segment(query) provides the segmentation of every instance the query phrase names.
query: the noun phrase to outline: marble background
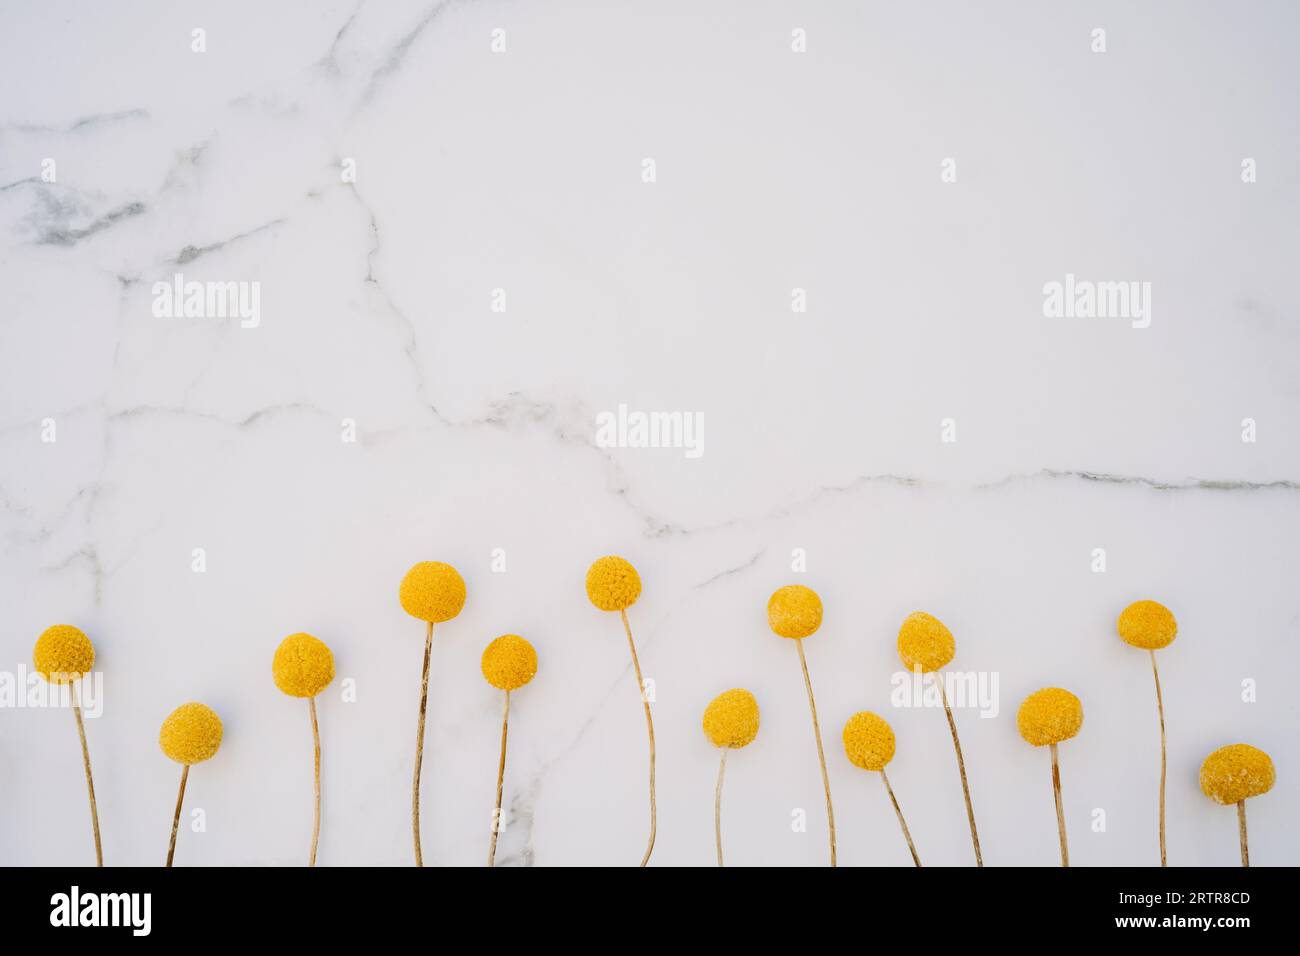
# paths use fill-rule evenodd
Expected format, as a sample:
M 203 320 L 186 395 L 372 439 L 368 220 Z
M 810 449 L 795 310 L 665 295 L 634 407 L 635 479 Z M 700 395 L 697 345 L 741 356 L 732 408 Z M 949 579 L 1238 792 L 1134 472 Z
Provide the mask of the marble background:
M 1086 707 L 1083 732 L 1060 749 L 1073 862 L 1088 866 L 1156 863 L 1157 722 L 1147 658 L 1116 639 L 1113 621 L 1131 599 L 1157 597 L 1178 614 L 1181 637 L 1160 655 L 1169 728 L 1170 863 L 1236 865 L 1236 814 L 1199 794 L 1196 769 L 1209 750 L 1240 739 L 1273 754 L 1277 788 L 1249 805 L 1254 863 L 1297 864 L 1300 525 L 1297 41 L 1300 14 L 1292 3 L 1001 4 L 466 2 L 6 3 L 0 33 L 0 668 L 18 674 L 49 623 L 76 623 L 96 640 L 106 703 L 88 728 L 108 864 L 161 864 L 179 771 L 157 749 L 158 724 L 181 701 L 207 701 L 226 721 L 221 753 L 191 773 L 186 806 L 206 811 L 207 832 L 181 832 L 177 864 L 304 864 L 310 832 L 310 736 L 305 704 L 274 689 L 269 660 L 283 635 L 305 629 L 333 646 L 341 680 L 319 700 L 324 766 L 323 865 L 410 863 L 409 788 L 423 630 L 396 602 L 399 577 L 417 559 L 452 561 L 469 581 L 469 604 L 435 639 L 423 814 L 426 862 L 478 866 L 486 855 L 501 701 L 478 673 L 480 651 L 498 633 L 520 632 L 539 648 L 540 675 L 514 697 L 501 864 L 634 865 L 645 845 L 645 729 L 618 616 L 593 610 L 582 591 L 587 563 L 604 552 L 626 554 L 646 582 L 631 618 L 656 699 L 660 826 L 654 864 L 712 865 L 715 752 L 699 729 L 703 706 L 723 688 L 748 686 L 763 707 L 759 740 L 730 759 L 723 820 L 730 864 L 824 865 L 823 798 L 796 649 L 767 631 L 764 605 L 774 587 L 799 580 L 823 594 L 827 619 L 807 650 L 825 732 L 843 865 L 910 864 L 879 780 L 846 763 L 838 731 L 856 709 L 886 713 L 900 741 L 890 775 L 925 863 L 969 866 L 973 856 L 943 713 L 890 707 L 897 625 L 914 608 L 937 613 L 957 634 L 956 668 L 999 675 L 999 715 L 957 712 L 987 864 L 1053 865 L 1058 857 L 1047 756 L 1016 736 L 1015 707 L 1040 685 L 1069 686 Z M 67 712 L 0 709 L 0 863 L 79 864 L 93 860 L 76 732 Z M 1152 322 L 1043 318 L 1042 286 L 1065 276 L 1152 282 Z M 179 272 L 199 282 L 260 282 L 262 323 L 153 317 L 151 287 Z M 702 413 L 706 452 L 598 447 L 594 417 L 617 406 Z M 1107 53 L 1090 52 L 1092 28 L 1107 29 Z M 1257 160 L 1258 182 L 1241 182 L 1242 158 Z M 806 289 L 807 313 L 791 312 L 791 289 Z M 957 160 L 957 182 L 940 182 L 943 158 Z

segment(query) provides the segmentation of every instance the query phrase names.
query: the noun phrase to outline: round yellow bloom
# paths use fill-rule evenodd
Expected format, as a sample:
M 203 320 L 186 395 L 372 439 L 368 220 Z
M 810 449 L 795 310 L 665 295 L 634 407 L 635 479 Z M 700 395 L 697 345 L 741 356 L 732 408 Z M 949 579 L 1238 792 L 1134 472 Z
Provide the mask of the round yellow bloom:
M 759 708 L 756 698 L 748 690 L 737 688 L 721 693 L 711 701 L 704 711 L 702 726 L 707 737 L 716 747 L 740 748 L 746 746 L 755 739 L 759 729 Z
M 919 668 L 922 672 L 927 673 L 940 669 L 949 663 L 955 655 L 955 641 L 949 629 L 940 621 L 930 614 L 917 611 L 908 616 L 901 626 L 897 644 L 900 657 L 905 666 L 913 670 Z
M 95 660 L 95 649 L 89 638 L 78 628 L 68 625 L 54 625 L 43 632 L 38 638 L 34 647 L 33 658 L 35 669 L 49 681 L 56 684 L 70 683 L 92 670 Z
M 427 561 L 415 564 L 402 579 L 399 590 L 400 604 L 406 612 L 416 618 L 431 623 L 441 623 L 451 620 L 459 614 L 466 600 L 466 585 L 461 575 L 453 566 L 440 562 Z
M 1151 600 L 1143 600 L 1130 604 L 1118 618 L 1118 631 L 1121 638 L 1130 645 L 1145 649 L 1161 649 L 1172 643 L 1176 636 L 1177 624 L 1172 612 L 1162 604 Z
M 842 735 L 845 752 L 851 763 L 865 770 L 880 771 L 891 761 L 895 753 L 896 740 L 890 724 L 875 713 L 863 711 L 855 714 L 846 722 Z
M 1270 757 L 1263 751 L 1247 744 L 1234 744 L 1220 748 L 1209 755 L 1201 766 L 1199 780 L 1202 791 L 1217 803 L 1230 805 L 1269 791 L 1275 782 L 1275 770 Z
M 530 682 L 537 672 L 537 654 L 532 645 L 519 635 L 507 634 L 494 639 L 484 650 L 481 660 L 481 670 L 487 681 L 494 686 L 507 691 L 514 690 Z
M 1081 702 L 1073 693 L 1060 688 L 1044 688 L 1029 695 L 1021 705 L 1017 715 L 1017 726 L 1022 737 L 1033 746 L 1040 746 L 1058 743 L 1076 735 L 1082 726 L 1083 714 Z
M 163 722 L 159 737 L 160 746 L 166 756 L 179 763 L 191 765 L 207 760 L 216 754 L 222 740 L 223 732 L 222 722 L 212 709 L 199 702 L 190 702 L 177 707 Z
M 601 610 L 618 611 L 631 606 L 638 598 L 641 592 L 641 583 L 639 575 L 634 566 L 624 558 L 617 556 L 606 556 L 598 559 L 590 566 L 586 579 L 586 590 L 591 603 Z
M 789 585 L 780 588 L 771 595 L 767 608 L 769 624 L 774 633 L 784 638 L 803 638 L 811 636 L 818 630 L 822 621 L 823 609 L 821 599 L 815 591 L 803 585 Z
M 315 637 L 305 633 L 296 633 L 285 638 L 275 652 L 272 668 L 276 685 L 283 692 L 294 697 L 314 697 L 332 681 L 335 674 L 334 659 L 329 647 Z

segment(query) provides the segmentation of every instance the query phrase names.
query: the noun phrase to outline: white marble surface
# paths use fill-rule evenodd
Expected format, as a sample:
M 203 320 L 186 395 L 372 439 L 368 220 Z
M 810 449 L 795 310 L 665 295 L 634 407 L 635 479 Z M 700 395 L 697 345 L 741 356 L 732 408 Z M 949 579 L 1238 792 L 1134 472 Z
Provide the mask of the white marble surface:
M 795 580 L 822 592 L 827 623 L 807 647 L 830 759 L 843 865 L 905 865 L 910 861 L 879 783 L 844 760 L 838 730 L 860 708 L 888 714 L 900 740 L 890 775 L 926 864 L 972 862 L 958 781 L 942 712 L 890 709 L 896 627 L 909 610 L 930 609 L 955 630 L 958 668 L 999 674 L 1000 714 L 958 713 L 987 864 L 1053 865 L 1057 853 L 1047 756 L 1017 738 L 1014 709 L 1029 690 L 1061 683 L 1083 698 L 1086 726 L 1062 751 L 1066 809 L 1077 865 L 1154 863 L 1157 725 L 1147 659 L 1115 638 L 1114 617 L 1133 598 L 1158 597 L 1180 617 L 1180 639 L 1160 656 L 1170 734 L 1169 835 L 1172 864 L 1236 864 L 1236 819 L 1197 790 L 1199 760 L 1219 744 L 1247 740 L 1274 754 L 1278 786 L 1249 806 L 1254 862 L 1297 863 L 1300 515 L 1297 72 L 1294 4 L 1055 4 L 667 3 L 14 3 L 0 18 L 0 668 L 16 673 L 47 624 L 76 623 L 97 641 L 106 702 L 88 728 L 108 864 L 161 864 L 178 771 L 156 747 L 158 724 L 176 703 L 199 698 L 226 720 L 221 754 L 192 772 L 187 805 L 207 811 L 206 833 L 181 832 L 179 864 L 303 864 L 311 825 L 307 708 L 272 686 L 270 656 L 284 634 L 307 629 L 331 645 L 358 701 L 323 695 L 324 865 L 410 863 L 409 784 L 423 630 L 395 600 L 401 573 L 420 558 L 454 562 L 469 581 L 467 609 L 436 636 L 424 784 L 426 860 L 478 866 L 486 854 L 501 702 L 477 670 L 487 640 L 514 630 L 538 646 L 541 672 L 514 700 L 501 863 L 634 865 L 645 843 L 645 731 L 619 622 L 584 599 L 588 561 L 614 551 L 638 564 L 646 587 L 631 617 L 656 695 L 660 826 L 654 864 L 711 865 L 715 752 L 699 730 L 704 703 L 731 685 L 753 689 L 764 713 L 759 740 L 730 760 L 723 827 L 732 864 L 825 864 L 821 787 L 795 649 L 766 630 L 767 594 Z M 67 864 L 93 859 L 75 731 L 67 712 L 0 709 L 0 863 Z M 1043 317 L 1042 288 L 1066 275 L 1152 282 L 1152 324 Z M 702 412 L 706 453 L 596 447 L 594 416 L 617 405 Z M 196 281 L 261 283 L 261 323 L 153 317 L 151 286 L 180 272 Z M 1089 52 L 1089 30 L 1107 29 L 1108 52 Z M 1242 158 L 1257 159 L 1258 182 L 1240 182 Z M 808 312 L 791 313 L 793 287 L 807 289 Z M 941 419 L 956 419 L 958 442 L 940 442 Z M 790 572 L 793 548 L 807 549 L 807 573 Z M 792 809 L 808 810 L 808 832 L 791 832 Z M 342 419 L 356 419 L 359 442 L 340 441 Z M 957 183 L 939 181 L 944 157 L 957 160 Z M 191 53 L 192 28 L 206 29 L 207 53 Z M 1107 549 L 1107 573 L 1090 570 L 1094 547 Z M 507 573 L 491 572 L 492 549 L 506 549 Z M 808 52 L 791 52 L 793 29 L 807 30 Z

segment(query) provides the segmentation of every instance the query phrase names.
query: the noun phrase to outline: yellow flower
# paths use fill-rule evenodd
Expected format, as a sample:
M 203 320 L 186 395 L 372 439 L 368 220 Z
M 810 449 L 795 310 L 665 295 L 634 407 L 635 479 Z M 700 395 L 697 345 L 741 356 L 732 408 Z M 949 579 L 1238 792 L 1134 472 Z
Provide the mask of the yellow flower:
M 863 711 L 855 714 L 846 722 L 842 736 L 846 754 L 851 763 L 865 770 L 880 771 L 891 761 L 895 753 L 896 739 L 891 727 L 887 721 L 874 713 Z
M 591 603 L 601 610 L 620 611 L 632 605 L 638 598 L 641 592 L 641 581 L 638 573 L 631 563 L 619 556 L 605 556 L 596 560 L 589 568 L 586 579 L 586 590 Z
M 784 638 L 805 638 L 815 633 L 820 626 L 823 614 L 822 602 L 816 592 L 804 585 L 788 585 L 780 588 L 771 595 L 768 605 L 769 624 L 774 633 Z
M 955 641 L 949 629 L 938 619 L 927 613 L 917 611 L 908 616 L 901 626 L 897 644 L 900 657 L 906 667 L 928 673 L 942 668 L 952 660 L 955 654 Z
M 1076 735 L 1080 729 L 1083 721 L 1083 713 L 1080 700 L 1071 692 L 1058 688 L 1044 688 L 1028 696 L 1022 704 L 1017 715 L 1017 726 L 1022 737 L 1033 746 L 1041 746 L 1060 742 Z
M 272 669 L 276 685 L 283 692 L 294 697 L 314 697 L 331 682 L 335 674 L 334 659 L 329 647 L 316 638 L 306 633 L 296 633 L 285 638 L 275 652 Z
M 213 710 L 199 702 L 190 702 L 177 707 L 163 722 L 159 737 L 160 746 L 166 756 L 179 763 L 191 765 L 207 760 L 216 754 L 222 740 L 223 732 L 222 722 Z
M 1234 744 L 1220 748 L 1209 755 L 1202 764 L 1199 777 L 1200 787 L 1207 796 L 1221 804 L 1230 805 L 1269 791 L 1275 782 L 1275 771 L 1271 758 L 1264 752 L 1247 744 Z
M 440 562 L 425 561 L 415 564 L 404 576 L 399 589 L 399 599 L 404 610 L 412 616 L 430 623 L 441 623 L 451 620 L 459 614 L 466 600 L 466 585 L 458 571 L 450 565 Z
M 68 625 L 54 625 L 43 632 L 37 639 L 33 653 L 34 667 L 49 681 L 56 684 L 70 683 L 91 671 L 95 661 L 95 649 L 89 638 L 78 628 Z
M 1142 600 L 1131 604 L 1122 612 L 1118 620 L 1118 631 L 1121 638 L 1130 645 L 1145 649 L 1159 649 L 1168 646 L 1176 637 L 1176 620 L 1168 608 L 1153 600 Z
M 705 709 L 702 723 L 705 734 L 716 747 L 740 748 L 746 746 L 755 739 L 759 729 L 759 707 L 753 694 L 747 690 L 738 688 L 723 692 L 713 699 Z
M 481 670 L 488 682 L 498 688 L 508 691 L 514 690 L 530 682 L 537 672 L 537 654 L 532 645 L 519 635 L 507 634 L 494 639 L 484 650 L 481 660 Z

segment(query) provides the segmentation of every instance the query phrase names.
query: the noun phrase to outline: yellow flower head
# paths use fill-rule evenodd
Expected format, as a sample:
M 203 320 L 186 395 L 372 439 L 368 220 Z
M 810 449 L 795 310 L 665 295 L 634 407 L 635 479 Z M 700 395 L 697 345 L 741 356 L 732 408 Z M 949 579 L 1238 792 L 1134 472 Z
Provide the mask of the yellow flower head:
M 1044 688 L 1029 695 L 1021 705 L 1017 715 L 1017 726 L 1022 737 L 1033 746 L 1040 746 L 1058 743 L 1076 735 L 1080 729 L 1083 721 L 1083 713 L 1080 700 L 1072 693 L 1060 688 Z
M 1209 755 L 1201 766 L 1199 780 L 1202 791 L 1219 804 L 1230 805 L 1269 791 L 1275 782 L 1275 770 L 1270 757 L 1263 751 L 1247 744 L 1234 744 L 1220 748 Z
M 748 690 L 737 688 L 723 692 L 713 699 L 705 709 L 702 723 L 705 734 L 716 747 L 739 748 L 746 746 L 755 739 L 759 729 L 759 708 L 755 696 Z
M 811 636 L 818 630 L 822 621 L 823 609 L 820 597 L 812 589 L 802 585 L 789 585 L 780 588 L 771 595 L 767 608 L 769 624 L 774 633 L 785 638 L 803 638 Z
M 598 559 L 590 566 L 586 579 L 586 590 L 591 603 L 601 610 L 612 611 L 624 610 L 637 600 L 641 592 L 641 581 L 638 573 L 631 563 L 619 556 L 606 556 Z
M 283 692 L 294 697 L 314 697 L 332 681 L 335 674 L 334 659 L 331 651 L 322 641 L 306 633 L 296 633 L 285 638 L 275 652 L 272 668 L 276 685 Z
M 37 639 L 33 653 L 34 667 L 46 680 L 56 684 L 70 683 L 92 670 L 95 660 L 95 649 L 89 638 L 78 628 L 68 625 L 54 625 L 43 632 Z
M 895 754 L 896 739 L 891 727 L 887 721 L 874 713 L 864 711 L 855 714 L 846 722 L 843 732 L 843 742 L 846 754 L 851 763 L 864 770 L 882 771 Z
M 1123 641 L 1133 646 L 1145 649 L 1161 649 L 1172 643 L 1176 636 L 1177 627 L 1175 618 L 1168 608 L 1153 600 L 1144 600 L 1129 604 L 1118 618 L 1118 632 Z
M 446 622 L 457 616 L 463 608 L 466 598 L 466 585 L 458 571 L 451 565 L 440 562 L 427 561 L 415 564 L 404 576 L 399 589 L 399 599 L 404 610 L 415 618 L 432 623 Z
M 216 754 L 222 740 L 223 732 L 222 722 L 213 710 L 199 702 L 190 702 L 177 707 L 163 722 L 159 737 L 160 746 L 166 756 L 179 763 L 191 765 L 207 760 Z
M 932 615 L 918 611 L 909 615 L 901 626 L 897 644 L 900 657 L 906 667 L 928 673 L 942 668 L 952 660 L 955 654 L 955 642 L 952 634 L 944 624 Z
M 519 635 L 507 634 L 492 640 L 482 654 L 481 669 L 486 680 L 495 687 L 508 691 L 515 690 L 531 681 L 537 672 L 537 654 L 532 645 Z

